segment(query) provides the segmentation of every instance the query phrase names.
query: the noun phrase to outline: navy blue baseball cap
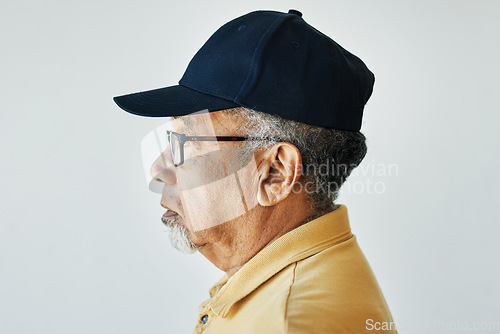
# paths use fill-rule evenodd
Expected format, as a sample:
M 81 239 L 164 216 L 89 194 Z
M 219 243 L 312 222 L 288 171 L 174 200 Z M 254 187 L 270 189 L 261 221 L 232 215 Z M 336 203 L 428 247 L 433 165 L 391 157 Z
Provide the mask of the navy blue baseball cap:
M 346 50 L 333 40 L 305 22 L 300 12 L 292 9 L 287 13 L 272 11 L 254 11 L 230 21 L 217 30 L 193 57 L 178 85 L 115 97 L 114 101 L 124 110 L 133 114 L 152 117 L 182 116 L 202 110 L 215 111 L 239 107 L 243 107 L 313 125 L 342 130 L 360 131 L 364 106 L 373 92 L 374 75 L 359 58 Z

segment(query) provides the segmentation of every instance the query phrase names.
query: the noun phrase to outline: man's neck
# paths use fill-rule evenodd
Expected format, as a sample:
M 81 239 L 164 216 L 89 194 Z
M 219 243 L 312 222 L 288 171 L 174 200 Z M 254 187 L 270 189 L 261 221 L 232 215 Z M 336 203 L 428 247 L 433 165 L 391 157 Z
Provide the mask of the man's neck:
M 297 206 L 288 207 L 265 208 L 255 215 L 250 215 L 233 225 L 219 242 L 206 245 L 200 251 L 204 256 L 220 269 L 226 272 L 227 276 L 231 277 L 259 252 L 273 242 L 285 234 L 319 216 L 314 215 L 308 206 L 303 206 L 300 210 Z M 337 208 L 339 206 L 334 206 L 332 210 Z

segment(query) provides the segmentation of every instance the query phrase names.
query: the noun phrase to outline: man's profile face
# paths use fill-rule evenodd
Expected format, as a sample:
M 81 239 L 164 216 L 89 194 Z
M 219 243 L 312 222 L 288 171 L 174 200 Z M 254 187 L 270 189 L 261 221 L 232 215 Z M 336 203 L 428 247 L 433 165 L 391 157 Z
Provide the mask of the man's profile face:
M 169 145 L 151 166 L 151 176 L 156 180 L 163 183 L 161 205 L 167 209 L 161 220 L 172 229 L 171 240 L 175 247 L 186 252 L 191 252 L 211 242 L 216 242 L 223 236 L 231 235 L 230 231 L 245 215 L 247 211 L 256 206 L 257 175 L 254 157 L 243 157 L 242 150 L 246 142 L 192 141 L 186 141 L 184 148 L 184 163 L 176 168 L 172 162 Z M 233 118 L 222 112 L 214 112 L 179 117 L 172 120 L 172 131 L 190 136 L 236 136 L 238 124 Z

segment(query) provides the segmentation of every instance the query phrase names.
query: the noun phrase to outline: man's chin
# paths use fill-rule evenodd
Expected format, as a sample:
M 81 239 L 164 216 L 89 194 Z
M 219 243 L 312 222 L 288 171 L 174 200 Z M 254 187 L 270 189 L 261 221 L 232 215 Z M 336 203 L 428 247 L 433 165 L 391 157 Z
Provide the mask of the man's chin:
M 170 241 L 173 247 L 182 252 L 188 254 L 192 254 L 202 248 L 202 247 L 195 245 L 190 239 L 186 227 L 178 222 L 177 219 L 167 219 L 162 217 L 162 221 L 169 229 L 169 235 Z

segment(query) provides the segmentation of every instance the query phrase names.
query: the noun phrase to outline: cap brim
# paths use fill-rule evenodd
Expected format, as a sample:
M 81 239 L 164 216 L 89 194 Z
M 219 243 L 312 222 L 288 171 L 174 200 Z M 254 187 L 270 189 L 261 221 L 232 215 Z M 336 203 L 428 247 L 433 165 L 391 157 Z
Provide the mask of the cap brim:
M 153 117 L 161 117 L 180 116 L 208 109 L 209 112 L 233 108 L 241 106 L 232 101 L 201 93 L 186 87 L 178 85 L 168 87 L 125 95 L 112 98 L 118 106 L 124 110 L 135 115 Z

